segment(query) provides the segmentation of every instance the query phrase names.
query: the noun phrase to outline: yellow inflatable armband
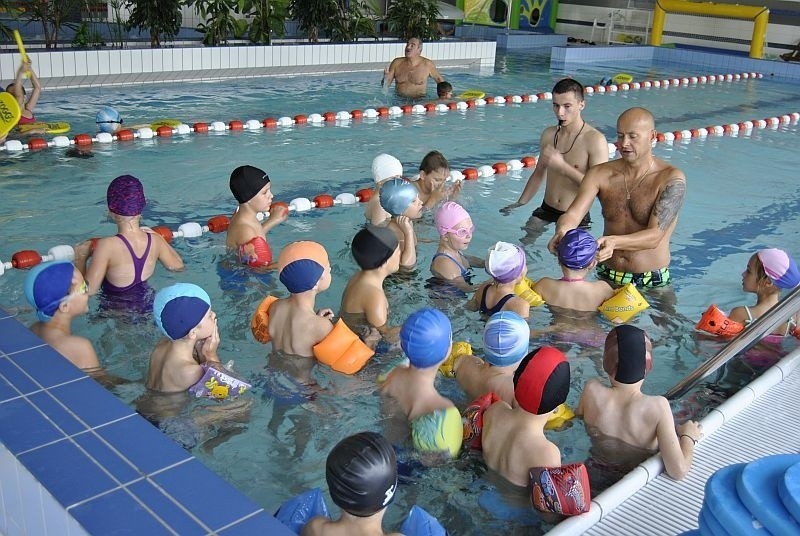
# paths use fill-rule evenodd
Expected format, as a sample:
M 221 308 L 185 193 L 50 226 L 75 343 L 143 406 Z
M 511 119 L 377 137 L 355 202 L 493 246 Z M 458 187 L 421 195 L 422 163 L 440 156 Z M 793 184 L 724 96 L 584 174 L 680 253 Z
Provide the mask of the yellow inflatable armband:
M 268 312 L 270 307 L 278 298 L 274 296 L 267 296 L 258 306 L 255 311 L 251 320 L 251 330 L 255 339 L 259 342 L 266 343 L 270 341 L 269 328 L 268 330 L 269 316 Z
M 450 353 L 446 360 L 439 366 L 439 371 L 446 377 L 451 378 L 455 377 L 454 365 L 457 358 L 462 355 L 473 355 L 473 351 L 470 343 L 463 341 L 452 343 L 452 348 Z
M 639 292 L 633 283 L 629 283 L 616 291 L 614 295 L 601 304 L 598 310 L 609 320 L 615 323 L 625 323 L 638 313 L 648 308 L 649 304 Z
M 318 361 L 329 366 L 334 370 L 346 374 L 353 374 L 359 371 L 374 354 L 374 350 L 368 347 L 347 325 L 343 320 L 339 319 L 334 326 L 333 330 L 321 341 L 313 346 L 313 352 Z
M 533 307 L 540 306 L 545 303 L 544 299 L 539 294 L 533 290 L 534 283 L 530 278 L 526 277 L 515 286 L 514 289 L 515 294 L 529 303 Z
M 463 437 L 463 428 L 461 415 L 456 407 L 448 407 L 418 417 L 410 422 L 412 443 L 415 449 L 421 452 L 446 452 L 452 459 L 457 456 L 461 448 Z
M 575 417 L 575 413 L 573 411 L 566 403 L 561 403 L 556 409 L 545 425 L 545 429 L 552 430 L 558 429 L 562 427 L 570 420 Z

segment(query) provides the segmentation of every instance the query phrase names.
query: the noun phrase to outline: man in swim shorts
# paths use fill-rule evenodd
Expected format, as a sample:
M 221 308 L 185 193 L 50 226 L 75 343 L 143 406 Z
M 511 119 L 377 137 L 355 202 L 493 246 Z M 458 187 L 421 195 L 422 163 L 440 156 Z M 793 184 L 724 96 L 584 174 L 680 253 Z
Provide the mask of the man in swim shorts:
M 669 403 L 665 397 L 645 395 L 640 391 L 646 375 L 652 367 L 652 342 L 643 330 L 629 325 L 623 325 L 613 328 L 606 338 L 603 357 L 603 367 L 609 378 L 612 387 L 606 387 L 597 379 L 591 379 L 587 382 L 575 413 L 583 417 L 589 434 L 593 439 L 601 434 L 617 439 L 628 445 L 651 451 L 660 450 L 667 474 L 677 480 L 682 479 L 690 470 L 695 443 L 703 436 L 702 425 L 694 421 L 687 421 L 676 428 Z
M 526 226 L 529 235 L 528 240 L 533 243 L 547 224 L 556 222 L 574 200 L 586 172 L 591 166 L 608 161 L 608 145 L 604 136 L 584 120 L 581 115 L 585 105 L 583 86 L 577 81 L 568 78 L 560 81 L 553 88 L 553 110 L 559 124 L 545 128 L 540 139 L 540 154 L 535 168 L 517 202 L 500 209 L 506 215 L 513 209 L 526 204 L 535 196 L 543 181 L 545 181 L 545 193 L 541 206 L 534 211 Z M 590 228 L 591 222 L 587 209 L 581 216 L 580 227 Z
M 628 109 L 619 116 L 617 123 L 617 142 L 620 158 L 593 167 L 587 172 L 576 197 L 564 215 L 559 218 L 554 235 L 547 246 L 553 254 L 566 232 L 579 226 L 583 216 L 589 209 L 595 197 L 599 198 L 604 219 L 604 235 L 598 239 L 598 276 L 614 284 L 622 285 L 630 282 L 643 287 L 660 287 L 669 284 L 670 241 L 686 192 L 686 174 L 651 154 L 656 137 L 654 117 L 647 109 L 637 107 Z
M 437 83 L 445 81 L 431 60 L 421 56 L 423 44 L 419 38 L 414 37 L 407 41 L 404 57 L 394 59 L 384 73 L 383 85 L 388 88 L 394 80 L 396 84 L 396 93 L 400 96 L 414 99 L 427 96 L 427 78 L 433 78 Z

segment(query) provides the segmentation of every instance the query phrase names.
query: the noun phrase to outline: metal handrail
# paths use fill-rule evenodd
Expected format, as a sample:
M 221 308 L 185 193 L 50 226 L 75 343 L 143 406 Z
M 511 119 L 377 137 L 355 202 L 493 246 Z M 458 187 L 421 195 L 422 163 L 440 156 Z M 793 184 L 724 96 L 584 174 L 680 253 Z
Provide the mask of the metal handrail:
M 683 395 L 698 382 L 711 374 L 741 352 L 754 344 L 773 331 L 789 317 L 800 309 L 800 287 L 796 287 L 792 292 L 761 316 L 751 323 L 735 338 L 717 354 L 706 361 L 681 380 L 663 396 L 671 400 Z

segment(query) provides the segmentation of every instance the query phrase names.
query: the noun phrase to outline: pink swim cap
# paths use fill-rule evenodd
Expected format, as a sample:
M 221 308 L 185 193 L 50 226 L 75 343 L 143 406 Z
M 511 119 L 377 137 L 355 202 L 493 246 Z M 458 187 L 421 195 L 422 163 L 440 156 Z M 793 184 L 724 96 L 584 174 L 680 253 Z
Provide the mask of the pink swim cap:
M 434 222 L 440 236 L 444 236 L 457 225 L 470 217 L 469 213 L 461 206 L 457 202 L 449 201 L 442 204 L 435 213 Z
M 784 289 L 792 289 L 800 284 L 800 272 L 795 262 L 785 251 L 775 248 L 761 250 L 757 252 L 758 257 L 762 264 L 767 275 L 775 286 Z

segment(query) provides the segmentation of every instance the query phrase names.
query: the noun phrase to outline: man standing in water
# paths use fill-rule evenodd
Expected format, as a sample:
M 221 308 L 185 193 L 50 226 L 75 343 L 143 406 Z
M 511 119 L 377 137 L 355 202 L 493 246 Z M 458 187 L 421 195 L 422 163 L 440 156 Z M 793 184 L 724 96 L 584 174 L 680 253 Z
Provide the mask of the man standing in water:
M 608 145 L 605 137 L 582 118 L 582 111 L 585 106 L 583 86 L 575 80 L 567 78 L 558 82 L 553 89 L 553 112 L 559 124 L 545 128 L 540 139 L 540 154 L 535 168 L 517 202 L 502 208 L 501 212 L 507 215 L 513 209 L 526 204 L 534 197 L 544 180 L 545 191 L 542 205 L 534 211 L 525 228 L 528 232 L 527 242 L 533 243 L 548 223 L 556 222 L 574 200 L 586 172 L 591 166 L 608 161 Z M 588 228 L 591 224 L 587 209 L 580 223 L 580 228 Z
M 592 167 L 586 174 L 576 197 L 564 215 L 559 218 L 555 233 L 547 247 L 554 253 L 559 242 L 568 230 L 576 228 L 596 197 L 600 200 L 604 222 L 604 235 L 598 239 L 597 276 L 618 286 L 632 282 L 638 287 L 660 287 L 669 284 L 670 241 L 686 192 L 685 173 L 652 155 L 652 145 L 656 138 L 654 117 L 647 109 L 635 107 L 627 110 L 620 115 L 617 122 L 617 141 L 620 158 Z
M 383 86 L 388 87 L 395 81 L 397 94 L 403 97 L 412 98 L 418 98 L 425 97 L 427 93 L 427 83 L 428 77 L 433 78 L 437 83 L 445 81 L 431 60 L 421 56 L 422 44 L 420 38 L 410 38 L 406 44 L 404 57 L 400 57 L 393 60 L 388 68 L 384 70 Z

